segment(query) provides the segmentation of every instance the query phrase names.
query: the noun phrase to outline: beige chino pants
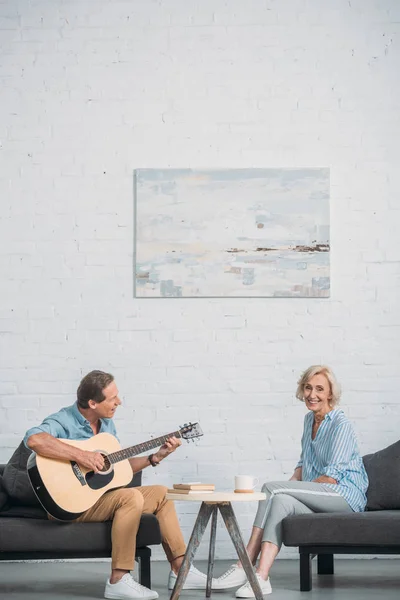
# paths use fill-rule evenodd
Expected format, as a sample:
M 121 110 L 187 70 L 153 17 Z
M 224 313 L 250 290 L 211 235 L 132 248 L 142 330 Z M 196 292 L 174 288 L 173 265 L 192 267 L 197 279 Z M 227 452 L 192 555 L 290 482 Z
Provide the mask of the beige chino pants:
M 167 487 L 159 485 L 119 489 L 108 492 L 101 497 L 92 508 L 81 515 L 75 522 L 100 522 L 112 520 L 112 569 L 133 570 L 136 546 L 136 538 L 142 514 L 155 514 L 159 522 L 163 548 L 169 562 L 185 554 L 186 548 L 180 528 L 174 504 L 173 502 L 165 499 Z

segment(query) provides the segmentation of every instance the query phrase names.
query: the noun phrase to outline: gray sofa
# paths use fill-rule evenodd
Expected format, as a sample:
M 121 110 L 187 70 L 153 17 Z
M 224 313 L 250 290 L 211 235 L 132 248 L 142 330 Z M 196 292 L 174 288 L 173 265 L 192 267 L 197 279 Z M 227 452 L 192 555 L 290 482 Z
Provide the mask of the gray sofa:
M 362 457 L 370 480 L 367 495 L 367 511 L 362 513 L 345 514 L 341 513 L 301 515 L 286 518 L 283 523 L 283 541 L 286 546 L 299 548 L 300 558 L 300 591 L 310 591 L 312 587 L 311 566 L 311 559 L 317 555 L 317 570 L 320 575 L 334 573 L 334 554 L 400 554 L 400 440 L 384 450 Z
M 86 558 L 102 558 L 111 556 L 111 521 L 100 523 L 77 523 L 48 520 L 46 513 L 32 494 L 25 470 L 27 455 L 25 449 L 21 444 L 7 465 L 0 464 L 0 560 L 24 560 Z M 151 576 L 150 565 L 151 551 L 149 546 L 161 543 L 159 524 L 155 515 L 142 515 L 137 538 L 136 560 L 139 564 L 139 578 L 141 583 L 147 587 L 151 588 Z M 141 485 L 141 473 L 137 473 L 128 487 Z M 2 476 L 7 466 L 6 477 Z

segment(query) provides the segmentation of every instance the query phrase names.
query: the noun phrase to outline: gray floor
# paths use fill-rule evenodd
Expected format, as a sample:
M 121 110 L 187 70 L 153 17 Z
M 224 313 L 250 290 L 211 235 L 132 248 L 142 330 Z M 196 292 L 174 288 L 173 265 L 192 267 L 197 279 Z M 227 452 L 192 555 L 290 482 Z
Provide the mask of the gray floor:
M 335 560 L 335 576 L 317 576 L 315 572 L 316 564 L 314 564 L 313 591 L 308 593 L 299 593 L 299 565 L 297 560 L 278 560 L 271 573 L 273 592 L 271 599 L 300 600 L 348 600 L 400 600 L 400 559 L 364 560 Z M 104 584 L 108 574 L 109 564 L 92 562 L 88 563 L 72 562 L 68 563 L 0 563 L 0 598 L 18 600 L 87 600 L 103 597 Z M 166 587 L 169 566 L 164 562 L 154 562 L 152 572 L 153 588 L 157 590 L 161 600 L 166 600 L 170 597 Z M 181 600 L 199 600 L 205 597 L 204 591 L 184 591 L 181 596 Z M 212 596 L 218 600 L 229 600 L 234 597 L 233 592 L 214 592 Z M 217 561 L 215 569 L 215 575 L 221 574 L 231 561 Z M 200 560 L 195 565 L 204 570 L 206 564 Z

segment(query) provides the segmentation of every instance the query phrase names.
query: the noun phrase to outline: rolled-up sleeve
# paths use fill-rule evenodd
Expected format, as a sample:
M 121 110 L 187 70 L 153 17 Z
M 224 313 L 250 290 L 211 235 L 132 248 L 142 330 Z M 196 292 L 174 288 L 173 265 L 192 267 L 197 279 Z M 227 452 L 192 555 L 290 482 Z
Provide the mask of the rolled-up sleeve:
M 344 423 L 340 424 L 332 437 L 330 452 L 329 463 L 324 470 L 324 475 L 331 477 L 339 483 L 345 475 L 348 465 L 352 458 L 353 454 L 356 449 L 356 441 L 354 432 L 352 426 L 348 421 Z
M 41 433 L 47 433 L 51 435 L 56 438 L 67 438 L 66 431 L 62 424 L 57 420 L 48 416 L 41 424 L 41 425 L 30 428 L 26 433 L 23 440 L 26 447 L 28 447 L 27 442 L 30 436 Z

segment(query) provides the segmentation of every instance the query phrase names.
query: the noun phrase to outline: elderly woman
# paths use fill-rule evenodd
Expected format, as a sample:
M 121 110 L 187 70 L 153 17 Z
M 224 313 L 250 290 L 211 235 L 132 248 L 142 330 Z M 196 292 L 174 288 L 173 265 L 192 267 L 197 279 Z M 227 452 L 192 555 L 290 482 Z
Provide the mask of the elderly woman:
M 304 420 L 301 457 L 289 482 L 275 482 L 263 484 L 262 490 L 267 496 L 266 501 L 260 501 L 247 549 L 250 558 L 254 565 L 260 554 L 260 559 L 256 573 L 263 594 L 270 594 L 272 590 L 269 578 L 269 571 L 282 545 L 282 521 L 286 516 L 319 512 L 360 512 L 365 509 L 368 480 L 358 449 L 352 425 L 341 410 L 337 408 L 340 396 L 340 389 L 336 379 L 330 368 L 325 366 L 312 366 L 305 371 L 298 382 L 296 397 L 304 403 L 309 411 Z M 236 592 L 236 598 L 254 598 L 254 594 L 240 563 L 234 565 L 213 583 L 213 589 L 226 589 L 241 586 Z

